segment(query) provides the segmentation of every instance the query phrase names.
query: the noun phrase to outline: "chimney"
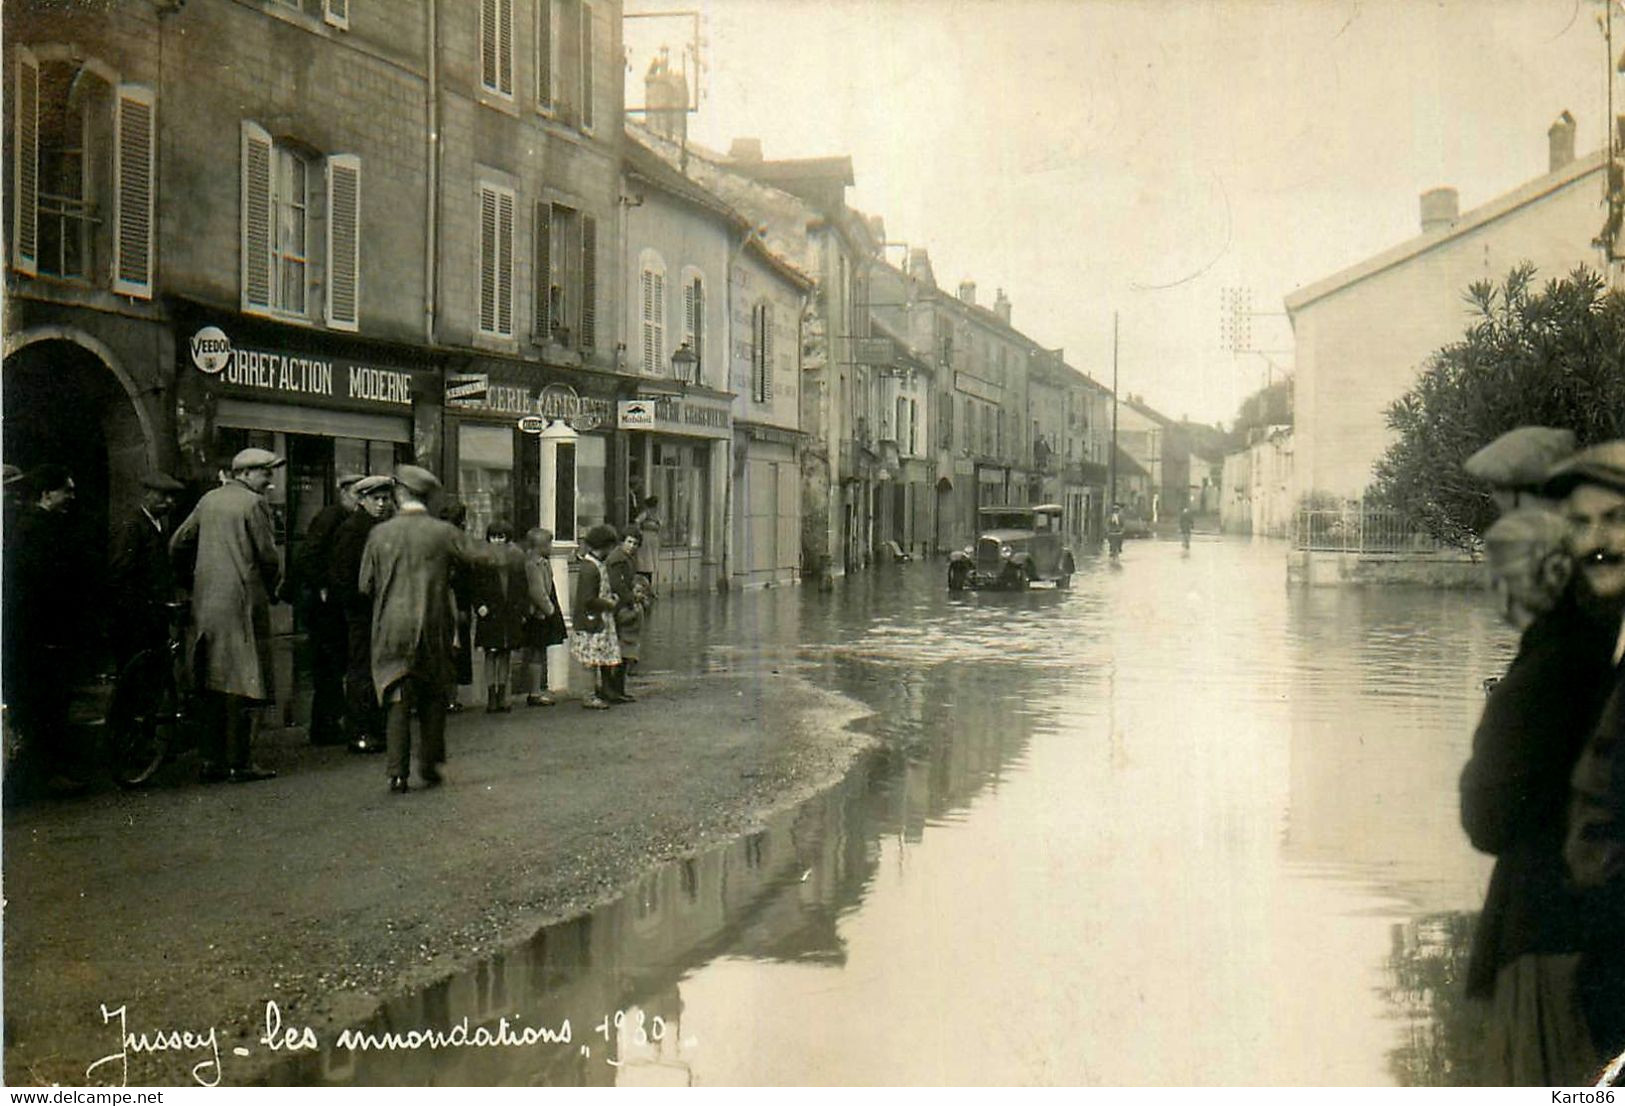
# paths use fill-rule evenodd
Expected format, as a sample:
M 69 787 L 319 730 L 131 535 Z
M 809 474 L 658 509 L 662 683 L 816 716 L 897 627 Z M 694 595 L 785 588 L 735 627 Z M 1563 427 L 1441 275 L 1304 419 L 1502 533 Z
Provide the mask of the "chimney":
M 1011 304 L 1003 289 L 999 288 L 996 292 L 996 297 L 993 309 L 998 318 L 1007 326 L 1011 326 Z
M 1453 224 L 1458 215 L 1458 193 L 1454 188 L 1444 187 L 1431 190 L 1422 194 L 1420 200 L 1421 230 L 1425 233 L 1446 228 Z
M 1575 160 L 1575 142 L 1576 126 L 1574 117 L 1565 109 L 1548 129 L 1549 149 L 1549 172 L 1557 172 Z
M 936 288 L 931 262 L 926 247 L 914 247 L 909 250 L 908 263 L 908 274 L 921 284 L 930 289 Z
M 670 140 L 681 143 L 686 140 L 689 92 L 686 74 L 670 69 L 668 48 L 662 47 L 658 56 L 652 60 L 645 76 L 645 122 L 652 131 Z
M 731 144 L 729 152 L 729 159 L 736 162 L 761 162 L 763 157 L 760 139 L 756 138 L 735 138 Z
M 959 286 L 958 297 L 961 301 L 970 306 L 976 306 L 976 286 L 974 281 L 962 281 Z

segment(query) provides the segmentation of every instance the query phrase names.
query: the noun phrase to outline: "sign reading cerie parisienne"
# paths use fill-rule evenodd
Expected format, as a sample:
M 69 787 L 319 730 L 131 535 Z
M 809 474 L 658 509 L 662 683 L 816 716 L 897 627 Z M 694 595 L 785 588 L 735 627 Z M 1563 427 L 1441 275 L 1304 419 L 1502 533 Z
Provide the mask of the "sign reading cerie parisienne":
M 204 326 L 191 337 L 189 344 L 190 359 L 197 370 L 222 383 L 269 396 L 319 396 L 337 400 L 409 408 L 412 401 L 412 377 L 411 372 L 321 356 L 236 346 L 225 332 L 214 326 Z

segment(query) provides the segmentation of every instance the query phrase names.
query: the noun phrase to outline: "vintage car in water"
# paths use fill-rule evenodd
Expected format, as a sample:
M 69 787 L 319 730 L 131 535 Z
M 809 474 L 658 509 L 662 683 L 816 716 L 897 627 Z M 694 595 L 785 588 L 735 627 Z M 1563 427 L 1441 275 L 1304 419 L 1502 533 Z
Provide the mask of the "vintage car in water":
M 949 554 L 948 583 L 949 590 L 993 588 L 1024 589 L 1035 581 L 1053 581 L 1056 587 L 1067 588 L 1076 565 L 1072 551 L 1063 544 L 1062 507 L 1054 503 L 1028 507 L 990 507 L 979 510 L 977 541 L 969 548 Z

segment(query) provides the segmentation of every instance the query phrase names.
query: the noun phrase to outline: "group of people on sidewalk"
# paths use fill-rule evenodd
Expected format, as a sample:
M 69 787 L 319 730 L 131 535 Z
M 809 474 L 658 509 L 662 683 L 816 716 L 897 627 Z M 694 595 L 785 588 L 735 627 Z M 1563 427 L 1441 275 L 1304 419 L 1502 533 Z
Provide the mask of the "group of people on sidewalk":
M 591 710 L 634 701 L 626 687 L 654 595 L 652 560 L 639 562 L 644 534 L 660 526 L 651 497 L 636 524 L 623 533 L 601 524 L 586 533 L 571 613 L 572 635 L 554 582 L 551 532 L 533 528 L 519 545 L 509 524 L 493 520 L 481 541 L 464 532 L 465 509 L 453 501 L 430 513 L 440 482 L 425 468 L 401 464 L 392 475 L 341 475 L 337 499 L 314 517 L 285 577 L 266 494 L 285 459 L 261 448 L 240 451 L 186 518 L 171 530 L 170 515 L 182 484 L 163 473 L 148 476 L 139 513 L 115 527 L 109 576 L 112 639 L 120 668 L 138 654 L 164 655 L 177 593 L 190 592 L 185 656 L 202 715 L 204 781 L 251 782 L 275 777 L 251 758 L 257 707 L 274 698 L 270 607 L 283 599 L 295 603 L 308 633 L 313 690 L 308 738 L 315 744 L 347 744 L 355 753 L 385 752 L 391 790 L 408 791 L 412 719 L 420 729 L 419 780 L 431 788 L 443 780 L 445 714 L 462 710 L 456 687 L 473 682 L 472 651 L 483 650 L 488 712 L 507 712 L 515 651 L 532 674 L 526 705 L 553 706 L 547 680 L 548 649 L 563 644 L 594 673 L 594 688 L 582 701 Z M 7 471 L 5 656 L 13 725 L 60 791 L 81 786 L 68 723 L 69 653 L 78 624 L 53 606 L 76 594 L 67 528 L 75 487 L 68 471 L 46 464 L 23 481 Z
M 1462 824 L 1474 846 L 1497 857 L 1473 941 L 1466 982 L 1468 995 L 1488 1001 L 1486 1082 L 1495 1085 L 1576 1085 L 1618 1079 L 1625 1052 L 1625 459 L 1625 440 L 1576 451 L 1572 432 L 1527 426 L 1504 435 L 1467 460 L 1467 472 L 1489 482 L 1503 513 L 1484 535 L 1486 556 L 1504 617 L 1522 632 L 1519 648 L 1505 675 L 1491 685 L 1459 787 Z

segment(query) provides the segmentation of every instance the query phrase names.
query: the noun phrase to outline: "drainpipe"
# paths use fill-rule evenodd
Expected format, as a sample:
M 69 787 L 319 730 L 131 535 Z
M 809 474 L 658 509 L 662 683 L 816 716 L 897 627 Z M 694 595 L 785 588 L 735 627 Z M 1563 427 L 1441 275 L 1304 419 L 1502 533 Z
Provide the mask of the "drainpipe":
M 438 0 L 427 0 L 427 124 L 426 145 L 427 195 L 425 227 L 425 320 L 425 340 L 430 347 L 436 343 L 438 231 L 438 197 L 441 150 L 439 138 L 438 77 Z

